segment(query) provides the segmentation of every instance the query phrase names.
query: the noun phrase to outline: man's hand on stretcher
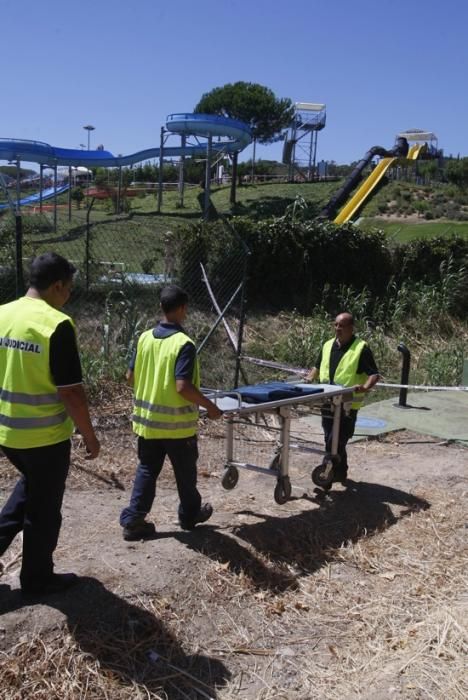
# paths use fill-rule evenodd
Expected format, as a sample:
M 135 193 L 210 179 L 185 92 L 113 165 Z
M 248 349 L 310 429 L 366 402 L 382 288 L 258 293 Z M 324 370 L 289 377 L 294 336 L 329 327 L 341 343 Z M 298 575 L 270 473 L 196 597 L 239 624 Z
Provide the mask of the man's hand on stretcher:
M 304 380 L 307 382 L 312 382 L 316 380 L 318 372 L 317 368 L 314 367 L 305 375 Z
M 185 399 L 193 403 L 206 409 L 208 417 L 213 420 L 220 419 L 223 413 L 211 400 L 204 396 L 204 394 L 196 388 L 192 382 L 186 379 L 176 379 L 176 391 Z
M 223 413 L 213 402 L 211 408 L 207 408 L 207 413 L 209 418 L 213 420 L 216 420 L 222 417 Z

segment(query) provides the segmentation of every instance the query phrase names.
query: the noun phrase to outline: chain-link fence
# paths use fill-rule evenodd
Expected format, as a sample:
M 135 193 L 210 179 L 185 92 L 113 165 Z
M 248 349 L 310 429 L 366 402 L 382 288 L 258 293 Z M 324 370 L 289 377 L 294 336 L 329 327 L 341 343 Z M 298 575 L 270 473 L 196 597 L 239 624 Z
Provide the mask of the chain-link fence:
M 216 388 L 231 388 L 239 376 L 243 315 L 243 299 L 247 270 L 248 251 L 228 222 L 219 222 L 213 236 L 220 236 L 219 240 L 211 239 L 202 222 L 168 225 L 168 217 L 144 214 L 111 218 L 98 211 L 93 221 L 92 210 L 83 210 L 77 225 L 70 226 L 60 222 L 56 232 L 51 215 L 22 216 L 22 266 L 18 265 L 18 234 L 14 216 L 5 213 L 0 221 L 0 302 L 5 302 L 17 296 L 17 269 L 23 272 L 27 288 L 29 262 L 35 255 L 52 250 L 64 256 L 74 264 L 77 270 L 72 296 L 65 309 L 76 320 L 85 370 L 99 367 L 100 376 L 121 376 L 140 333 L 155 324 L 159 317 L 159 295 L 162 287 L 170 283 L 178 284 L 186 289 L 190 296 L 189 314 L 185 326 L 198 347 L 202 365 L 202 379 L 205 385 Z

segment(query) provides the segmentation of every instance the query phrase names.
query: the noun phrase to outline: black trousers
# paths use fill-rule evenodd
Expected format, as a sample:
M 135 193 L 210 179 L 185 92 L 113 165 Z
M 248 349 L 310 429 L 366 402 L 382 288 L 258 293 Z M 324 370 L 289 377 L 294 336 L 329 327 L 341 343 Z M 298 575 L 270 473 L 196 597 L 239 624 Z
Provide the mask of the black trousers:
M 65 485 L 70 463 L 70 439 L 56 444 L 39 448 L 22 449 L 3 447 L 1 449 L 9 460 L 22 474 L 0 514 L 0 556 L 5 552 L 17 534 L 23 530 L 23 551 L 20 581 L 22 586 L 39 585 L 49 579 L 53 572 L 53 553 L 57 545 L 62 519 L 61 510 Z
M 120 524 L 124 527 L 143 519 L 151 510 L 155 497 L 157 479 L 161 471 L 166 455 L 171 461 L 176 481 L 180 501 L 179 510 L 179 518 L 188 521 L 192 520 L 199 512 L 201 505 L 201 497 L 197 489 L 197 463 L 198 455 L 197 436 L 188 438 L 174 439 L 146 439 L 142 437 L 138 437 L 138 456 L 139 460 L 129 506 L 122 511 L 120 518 Z
M 346 477 L 348 468 L 346 446 L 349 440 L 353 437 L 354 433 L 357 415 L 357 410 L 351 409 L 348 415 L 342 409 L 340 421 L 340 429 L 338 445 L 338 454 L 340 458 L 340 462 L 335 471 L 336 476 Z M 333 414 L 325 408 L 322 411 L 322 425 L 324 433 L 325 447 L 326 451 L 331 453 L 333 429 Z

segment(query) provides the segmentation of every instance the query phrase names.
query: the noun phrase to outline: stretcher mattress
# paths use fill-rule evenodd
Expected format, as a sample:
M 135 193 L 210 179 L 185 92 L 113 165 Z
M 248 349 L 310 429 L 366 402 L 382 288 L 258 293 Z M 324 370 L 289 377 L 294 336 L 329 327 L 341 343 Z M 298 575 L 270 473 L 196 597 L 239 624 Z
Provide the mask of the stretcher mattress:
M 304 396 L 323 392 L 323 388 L 309 385 L 297 385 L 291 384 L 289 385 L 279 381 L 274 381 L 266 383 L 241 387 L 235 389 L 236 393 L 231 396 L 241 395 L 242 401 L 253 404 L 260 404 L 287 398 L 299 398 Z

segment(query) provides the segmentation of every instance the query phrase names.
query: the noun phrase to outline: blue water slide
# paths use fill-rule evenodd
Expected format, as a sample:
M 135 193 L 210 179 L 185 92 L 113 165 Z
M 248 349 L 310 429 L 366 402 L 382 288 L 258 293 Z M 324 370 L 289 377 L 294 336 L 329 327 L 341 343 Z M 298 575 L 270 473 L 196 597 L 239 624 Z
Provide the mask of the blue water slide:
M 112 167 L 127 166 L 150 159 L 160 158 L 160 147 L 151 148 L 126 156 L 115 156 L 107 150 L 90 151 L 60 148 L 38 141 L 7 139 L 0 139 L 0 160 L 33 162 L 41 165 L 56 166 Z M 173 134 L 201 137 L 219 137 L 219 141 L 213 141 L 212 146 L 213 152 L 223 151 L 229 153 L 243 150 L 252 140 L 250 127 L 245 123 L 225 117 L 203 114 L 183 114 L 168 115 L 166 122 L 166 129 Z M 184 146 L 163 146 L 163 157 L 202 156 L 206 154 L 206 146 L 203 142 Z
M 57 196 L 64 193 L 69 189 L 69 185 L 67 184 L 56 188 L 56 191 L 53 187 L 42 190 L 42 200 L 52 199 L 56 194 Z M 30 205 L 40 201 L 41 199 L 41 193 L 36 193 L 29 196 L 23 198 L 18 201 L 21 206 L 26 205 Z M 8 203 L 0 203 L 0 210 L 6 209 L 11 205 Z M 15 202 L 16 205 L 16 199 Z

